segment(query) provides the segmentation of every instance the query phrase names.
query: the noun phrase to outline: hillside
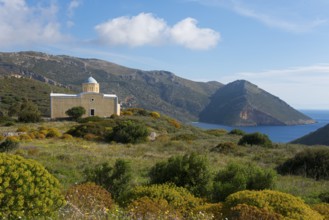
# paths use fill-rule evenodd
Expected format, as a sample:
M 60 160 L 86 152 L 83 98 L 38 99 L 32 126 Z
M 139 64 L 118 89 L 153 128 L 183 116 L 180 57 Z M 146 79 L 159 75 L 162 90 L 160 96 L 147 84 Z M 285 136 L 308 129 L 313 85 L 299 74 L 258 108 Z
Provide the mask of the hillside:
M 50 103 L 49 94 L 51 91 L 61 93 L 73 93 L 69 89 L 49 84 L 44 83 L 37 80 L 24 78 L 8 77 L 0 77 L 0 114 L 6 114 L 10 106 L 25 99 L 30 100 L 36 104 L 44 116 L 48 116 L 50 113 Z
M 0 53 L 0 76 L 16 76 L 30 78 L 51 84 L 69 88 L 75 92 L 81 92 L 81 83 L 91 75 L 100 83 L 101 92 L 106 93 L 114 93 L 118 95 L 120 101 L 124 107 L 139 107 L 161 112 L 184 121 L 191 120 L 197 120 L 199 114 L 209 102 L 211 95 L 223 84 L 216 82 L 196 82 L 178 77 L 171 72 L 163 71 L 145 71 L 124 67 L 110 62 L 94 59 L 85 59 L 66 56 L 56 56 L 35 52 L 21 52 L 17 53 Z M 49 114 L 47 109 L 43 114 Z M 1 92 L 0 96 L 4 96 Z
M 238 126 L 274 125 L 293 125 L 315 123 L 312 119 L 299 112 L 291 107 L 282 100 L 259 88 L 255 85 L 245 80 L 237 80 L 221 88 L 213 95 L 209 104 L 200 114 L 200 121 L 204 122 Z
M 291 142 L 296 144 L 313 145 L 329 145 L 329 124 L 327 124 L 327 125 L 319 129 L 304 136 L 293 141 Z

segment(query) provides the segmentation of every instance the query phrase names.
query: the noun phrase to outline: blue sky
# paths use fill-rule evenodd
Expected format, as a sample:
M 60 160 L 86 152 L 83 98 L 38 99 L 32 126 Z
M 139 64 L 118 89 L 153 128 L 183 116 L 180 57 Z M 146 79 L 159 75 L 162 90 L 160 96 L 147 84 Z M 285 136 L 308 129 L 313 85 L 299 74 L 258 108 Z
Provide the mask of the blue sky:
M 246 79 L 282 99 L 292 106 L 299 109 L 329 109 L 329 0 L 323 0 L 175 0 L 119 0 L 0 0 L 0 51 L 7 52 L 29 50 L 39 51 L 57 55 L 61 54 L 89 58 L 98 58 L 133 68 L 145 70 L 165 70 L 170 71 L 181 77 L 197 81 L 216 81 L 228 83 L 238 79 Z

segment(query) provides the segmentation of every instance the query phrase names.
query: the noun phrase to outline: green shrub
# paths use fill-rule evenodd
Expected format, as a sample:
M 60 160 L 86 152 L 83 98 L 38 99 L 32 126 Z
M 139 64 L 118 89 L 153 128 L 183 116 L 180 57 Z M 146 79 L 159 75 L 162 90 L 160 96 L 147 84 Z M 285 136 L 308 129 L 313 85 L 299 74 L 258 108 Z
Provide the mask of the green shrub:
M 0 144 L 0 152 L 7 152 L 12 151 L 18 148 L 19 146 L 19 145 L 18 141 L 14 141 L 10 139 L 7 138 L 5 141 Z
M 159 184 L 161 185 L 139 186 L 135 187 L 130 194 L 130 200 L 133 201 L 145 197 L 149 198 L 153 200 L 158 201 L 164 200 L 174 209 L 182 213 L 187 213 L 191 211 L 196 207 L 204 204 L 203 200 L 199 198 L 193 196 L 187 189 L 182 187 L 178 187 L 172 184 Z
M 98 137 L 104 137 L 107 131 L 105 127 L 97 123 L 85 123 L 87 124 L 83 124 L 76 126 L 73 127 L 68 131 L 66 133 L 71 135 L 75 137 L 79 137 L 83 138 L 84 136 L 88 134 L 92 134 Z
M 104 119 L 98 116 L 88 116 L 90 117 L 81 118 L 77 121 L 80 123 L 96 122 L 103 121 Z
M 41 114 L 39 110 L 38 111 L 38 106 L 32 102 L 28 100 L 25 100 L 21 103 L 17 105 L 19 106 L 16 107 L 18 119 L 18 121 L 27 123 L 32 122 L 32 123 L 41 121 Z
M 73 138 L 73 136 L 69 134 L 63 134 L 61 138 L 61 139 L 68 140 L 72 140 Z
M 113 197 L 115 201 L 121 204 L 125 202 L 126 197 L 131 187 L 132 177 L 132 173 L 131 168 L 128 162 L 121 159 L 117 159 L 113 167 L 106 163 L 100 164 L 93 168 L 86 169 L 85 172 L 87 181 L 91 181 L 103 187 L 110 192 Z
M 325 203 L 329 203 L 329 191 L 325 192 L 324 192 L 319 195 L 320 200 Z
M 272 142 L 271 141 L 267 135 L 256 132 L 257 133 L 246 134 L 240 139 L 238 144 L 241 145 L 249 145 L 254 146 L 252 145 L 257 145 L 265 147 L 270 147 L 272 146 Z
M 299 175 L 312 178 L 316 180 L 324 179 L 329 180 L 329 148 L 308 148 L 303 151 L 296 154 L 293 158 L 289 159 L 285 162 L 277 167 L 278 173 L 285 175 Z
M 108 213 L 109 209 L 112 209 L 113 203 L 110 193 L 102 187 L 97 185 L 94 183 L 86 183 L 75 185 L 69 188 L 66 194 L 67 205 L 64 210 L 66 210 L 66 214 L 65 218 L 76 219 L 81 219 L 88 218 L 92 219 L 96 216 L 100 218 L 104 218 L 105 219 Z
M 194 134 L 181 134 L 177 135 L 171 138 L 171 140 L 177 140 L 188 141 L 192 141 L 198 139 L 198 137 Z
M 0 153 L 0 178 L 1 182 L 0 199 L 0 218 L 5 219 L 20 219 L 18 218 L 34 219 L 39 216 L 50 216 L 60 207 L 64 204 L 64 198 L 61 194 L 60 186 L 58 180 L 50 174 L 48 172 L 44 167 L 35 161 L 22 158 L 21 156 Z
M 29 130 L 29 128 L 25 126 L 20 126 L 22 127 L 18 127 L 16 131 L 17 132 L 28 132 Z
M 229 134 L 232 135 L 238 135 L 242 136 L 246 134 L 246 132 L 242 130 L 238 129 L 234 129 L 230 131 Z
M 81 118 L 86 112 L 85 108 L 81 106 L 75 106 L 77 107 L 73 107 L 69 109 L 65 112 L 66 114 L 67 115 L 73 119 L 73 120 L 77 120 Z
M 108 135 L 107 139 L 110 141 L 113 141 L 121 143 L 139 143 L 144 142 L 146 141 L 149 134 L 147 127 L 143 124 L 139 122 L 134 122 L 129 120 L 127 121 L 120 121 L 117 126 L 113 127 L 113 128 L 112 132 Z
M 211 174 L 209 168 L 208 161 L 206 157 L 193 153 L 189 155 L 187 154 L 183 156 L 175 156 L 170 158 L 166 161 L 157 163 L 154 167 L 152 167 L 149 174 L 152 184 L 172 183 L 177 186 L 184 187 L 197 196 L 205 196 L 209 194 L 210 188 L 211 178 Z
M 214 186 L 213 201 L 223 201 L 229 195 L 238 191 L 249 189 L 250 190 L 256 190 L 271 189 L 273 186 L 276 178 L 276 174 L 274 170 L 270 169 L 263 169 L 255 165 L 250 163 L 246 164 L 235 163 L 231 163 L 223 170 L 219 171 L 214 180 Z
M 261 216 L 268 217 L 262 219 L 289 219 L 312 220 L 324 219 L 320 214 L 313 210 L 307 205 L 301 199 L 289 194 L 275 191 L 268 190 L 260 191 L 252 191 L 246 190 L 229 195 L 225 201 L 223 209 L 225 210 L 225 217 L 230 219 L 236 215 L 236 212 L 246 214 L 251 213 L 252 216 L 247 216 L 243 219 L 253 219 L 251 217 L 257 213 Z M 240 205 L 247 205 L 243 206 Z

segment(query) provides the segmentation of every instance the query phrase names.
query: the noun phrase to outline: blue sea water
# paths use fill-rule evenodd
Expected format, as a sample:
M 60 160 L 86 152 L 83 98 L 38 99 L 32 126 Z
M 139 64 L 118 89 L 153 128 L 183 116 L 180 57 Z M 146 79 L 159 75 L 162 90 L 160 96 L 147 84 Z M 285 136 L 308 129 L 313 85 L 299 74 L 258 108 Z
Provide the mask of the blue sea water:
M 285 126 L 257 126 L 235 127 L 221 125 L 198 122 L 194 122 L 191 124 L 199 128 L 208 129 L 224 129 L 229 131 L 233 129 L 240 129 L 248 133 L 259 132 L 268 135 L 270 139 L 274 142 L 281 143 L 286 143 L 301 137 L 322 127 L 329 123 L 329 110 L 299 110 L 317 122 L 314 124 L 305 125 Z

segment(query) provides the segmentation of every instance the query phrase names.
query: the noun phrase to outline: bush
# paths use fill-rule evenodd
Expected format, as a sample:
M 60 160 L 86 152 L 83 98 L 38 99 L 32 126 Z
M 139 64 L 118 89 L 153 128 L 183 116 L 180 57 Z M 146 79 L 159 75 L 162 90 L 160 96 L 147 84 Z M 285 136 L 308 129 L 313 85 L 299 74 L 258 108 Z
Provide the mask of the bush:
M 168 123 L 172 125 L 173 126 L 178 129 L 181 128 L 181 125 L 177 120 L 173 119 L 168 119 Z
M 257 145 L 265 147 L 270 147 L 272 146 L 272 142 L 271 141 L 267 135 L 257 132 L 255 133 L 247 134 L 242 137 L 239 141 L 238 144 L 241 145 L 249 145 L 254 146 L 252 145 Z
M 85 108 L 81 106 L 75 106 L 77 107 L 73 107 L 69 109 L 65 112 L 66 114 L 67 115 L 73 119 L 73 120 L 77 120 L 81 118 L 86 112 Z
M 160 118 L 160 114 L 157 112 L 151 112 L 150 115 L 152 118 L 156 119 Z
M 46 137 L 49 138 L 57 138 L 61 137 L 62 133 L 56 128 L 52 128 L 48 129 L 48 131 Z
M 113 167 L 106 163 L 101 164 L 96 166 L 95 168 L 87 169 L 85 171 L 87 181 L 91 181 L 103 187 L 110 192 L 113 197 L 118 203 L 123 204 L 129 191 L 131 187 L 132 175 L 131 168 L 128 162 L 121 159 L 117 159 Z
M 99 124 L 95 123 L 85 123 L 87 124 L 83 124 L 73 127 L 68 131 L 66 133 L 71 135 L 75 137 L 79 137 L 83 138 L 84 137 L 88 134 L 92 134 L 98 137 L 104 137 L 107 131 L 106 131 L 105 127 Z
M 209 194 L 211 177 L 207 159 L 203 156 L 193 153 L 189 155 L 187 154 L 183 156 L 175 156 L 170 158 L 165 162 L 161 162 L 157 163 L 154 167 L 152 167 L 149 174 L 152 184 L 172 183 L 177 186 L 184 187 L 197 196 L 205 196 Z
M 140 143 L 146 141 L 149 134 L 148 130 L 146 126 L 138 122 L 134 122 L 129 120 L 130 121 L 120 121 L 117 126 L 113 127 L 113 131 L 109 134 L 107 139 L 110 141 L 115 141 L 121 143 Z
M 49 217 L 55 211 L 64 204 L 64 198 L 61 194 L 60 186 L 58 180 L 50 174 L 48 172 L 44 167 L 35 161 L 22 158 L 21 156 L 0 153 L 0 178 L 1 182 L 0 199 L 0 218 L 7 219 L 20 219 L 18 218 L 34 219 L 39 216 L 45 216 Z
M 311 206 L 311 208 L 319 213 L 324 216 L 324 220 L 329 220 L 329 204 L 327 203 L 319 203 L 321 204 L 316 204 Z
M 319 220 L 324 218 L 320 214 L 313 210 L 307 205 L 301 199 L 286 193 L 268 190 L 260 191 L 253 191 L 245 190 L 233 194 L 228 197 L 225 201 L 223 209 L 225 213 L 225 217 L 230 219 L 237 215 L 245 214 L 245 219 L 254 219 L 256 218 L 252 218 L 255 213 L 258 216 L 265 216 L 269 218 L 261 218 L 264 219 L 292 219 Z M 250 215 L 246 216 L 249 212 Z M 237 219 L 241 219 L 243 218 L 235 218 Z
M 316 180 L 324 179 L 329 180 L 329 148 L 310 148 L 296 154 L 293 158 L 289 159 L 285 162 L 277 167 L 278 173 L 285 175 L 299 175 L 312 178 Z
M 329 191 L 325 192 L 324 192 L 319 195 L 320 200 L 325 203 L 329 203 Z
M 85 183 L 73 186 L 69 188 L 66 194 L 66 199 L 68 203 L 65 209 L 69 209 L 68 213 L 72 216 L 65 216 L 66 218 L 75 219 L 81 219 L 89 217 L 93 218 L 96 216 L 105 218 L 107 215 L 109 210 L 113 206 L 113 202 L 110 193 L 102 187 L 95 184 L 96 183 Z
M 7 152 L 12 151 L 18 148 L 19 146 L 19 145 L 18 141 L 14 141 L 7 138 L 5 141 L 0 144 L 0 152 Z
M 236 150 L 237 146 L 235 143 L 231 142 L 223 142 L 225 143 L 220 143 L 215 147 L 210 150 L 212 152 L 224 153 L 225 154 L 233 152 Z
M 251 163 L 247 164 L 231 163 L 223 170 L 218 172 L 214 180 L 214 186 L 213 201 L 224 201 L 227 196 L 238 191 L 249 189 L 250 190 L 258 190 L 269 189 L 273 187 L 275 181 L 276 175 L 275 171 L 271 169 L 263 169 Z
M 148 197 L 142 197 L 137 199 L 130 203 L 128 207 L 129 217 L 133 219 L 164 219 L 162 220 L 170 219 L 174 219 L 176 220 L 183 219 L 181 213 L 180 213 L 171 207 L 165 199 L 152 199 Z
M 40 122 L 41 120 L 41 116 L 40 112 L 27 111 L 23 111 L 18 114 L 18 120 L 19 122 L 30 123 Z
M 158 201 L 164 200 L 174 209 L 182 213 L 187 213 L 192 210 L 196 207 L 204 204 L 203 200 L 199 198 L 194 197 L 187 189 L 182 187 L 178 187 L 172 184 L 159 184 L 161 185 L 139 186 L 135 187 L 130 194 L 131 202 L 141 198 L 146 197 L 153 200 Z
M 229 134 L 232 135 L 238 135 L 242 136 L 246 134 L 247 133 L 242 130 L 238 129 L 234 129 L 230 131 Z

